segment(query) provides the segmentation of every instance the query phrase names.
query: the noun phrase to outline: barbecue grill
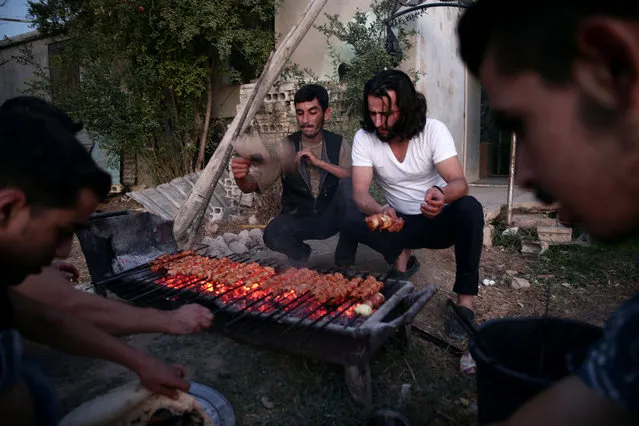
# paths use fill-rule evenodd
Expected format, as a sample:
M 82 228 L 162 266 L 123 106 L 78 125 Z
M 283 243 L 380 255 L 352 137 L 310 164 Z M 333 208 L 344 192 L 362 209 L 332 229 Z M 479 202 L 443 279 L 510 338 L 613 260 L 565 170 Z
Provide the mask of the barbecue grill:
M 366 405 L 372 402 L 371 380 L 369 362 L 381 346 L 399 331 L 409 339 L 409 327 L 416 315 L 433 296 L 436 290 L 432 284 L 419 292 L 411 282 L 390 279 L 384 274 L 372 274 L 385 285 L 381 291 L 387 300 L 368 317 L 363 317 L 353 312 L 358 301 L 347 301 L 338 305 L 321 304 L 308 293 L 296 294 L 279 298 L 260 290 L 259 285 L 248 286 L 241 282 L 213 291 L 212 285 L 208 281 L 191 276 L 169 276 L 161 272 L 154 272 L 148 262 L 95 283 L 96 290 L 109 290 L 121 298 L 137 305 L 166 309 L 173 309 L 188 303 L 198 303 L 211 309 L 215 316 L 213 329 L 227 334 L 235 340 L 289 352 L 339 364 L 345 367 L 347 385 L 355 401 Z M 281 270 L 281 265 L 274 259 L 257 260 L 248 256 L 230 255 L 230 259 L 237 262 L 254 262 Z M 356 271 L 340 271 L 347 278 L 361 277 L 365 278 L 370 274 Z M 330 269 L 315 269 L 319 272 L 326 273 L 335 271 Z

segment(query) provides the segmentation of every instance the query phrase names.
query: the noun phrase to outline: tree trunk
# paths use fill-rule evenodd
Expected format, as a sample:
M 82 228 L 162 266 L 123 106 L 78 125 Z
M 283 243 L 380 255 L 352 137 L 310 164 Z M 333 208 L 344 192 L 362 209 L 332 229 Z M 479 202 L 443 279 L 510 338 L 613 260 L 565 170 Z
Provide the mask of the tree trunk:
M 311 0 L 306 10 L 299 21 L 289 32 L 271 56 L 245 104 L 241 106 L 243 111 L 235 117 L 219 145 L 176 217 L 174 223 L 174 234 L 177 241 L 183 245 L 185 241 L 192 240 L 188 234 L 195 234 L 199 228 L 217 184 L 229 160 L 232 150 L 232 143 L 239 134 L 245 131 L 260 107 L 266 95 L 295 50 L 310 28 L 326 4 L 328 0 Z
M 207 92 L 207 107 L 204 121 L 204 125 L 202 130 L 200 142 L 198 155 L 195 166 L 195 171 L 197 172 L 201 170 L 204 163 L 205 157 L 205 153 L 206 145 L 208 137 L 208 132 L 210 125 L 210 121 L 212 108 L 213 98 L 213 61 L 211 61 L 211 65 L 209 69 L 208 77 Z

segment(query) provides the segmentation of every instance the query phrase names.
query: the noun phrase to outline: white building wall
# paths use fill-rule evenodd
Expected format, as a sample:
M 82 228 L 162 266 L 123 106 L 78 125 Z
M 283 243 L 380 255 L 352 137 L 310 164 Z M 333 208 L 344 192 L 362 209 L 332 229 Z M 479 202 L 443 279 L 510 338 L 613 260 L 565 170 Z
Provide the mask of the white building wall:
M 0 104 L 10 98 L 21 95 L 20 91 L 27 88 L 26 83 L 33 78 L 33 73 L 36 71 L 34 66 L 20 64 L 15 58 L 20 55 L 20 49 L 30 42 L 33 55 L 37 63 L 44 67 L 48 67 L 48 44 L 46 40 L 38 38 L 38 34 L 36 31 L 0 41 Z

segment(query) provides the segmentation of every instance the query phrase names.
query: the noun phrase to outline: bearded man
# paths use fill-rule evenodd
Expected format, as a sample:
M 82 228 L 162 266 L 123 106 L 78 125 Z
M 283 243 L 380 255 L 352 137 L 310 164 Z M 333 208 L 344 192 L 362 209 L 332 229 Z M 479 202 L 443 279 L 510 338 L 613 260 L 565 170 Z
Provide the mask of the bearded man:
M 468 195 L 468 185 L 457 156 L 454 141 L 447 127 L 442 122 L 427 117 L 426 97 L 417 92 L 409 76 L 398 70 L 384 70 L 365 84 L 363 100 L 363 127 L 355 136 L 353 144 L 353 198 L 358 208 L 347 213 L 342 228 L 352 239 L 365 244 L 382 254 L 388 263 L 393 265 L 390 276 L 401 279 L 407 279 L 419 267 L 416 258 L 411 255 L 411 250 L 420 248 L 439 249 L 455 246 L 456 274 L 454 289 L 461 312 L 470 322 L 474 321 L 473 298 L 478 293 L 480 256 L 482 248 L 484 223 L 482 206 L 476 199 Z M 403 218 L 406 223 L 400 232 L 370 231 L 364 217 L 381 213 Z M 462 339 L 466 336 L 452 315 L 443 325 L 450 337 Z M 370 195 L 369 190 L 374 177 L 382 190 L 388 205 L 383 206 Z

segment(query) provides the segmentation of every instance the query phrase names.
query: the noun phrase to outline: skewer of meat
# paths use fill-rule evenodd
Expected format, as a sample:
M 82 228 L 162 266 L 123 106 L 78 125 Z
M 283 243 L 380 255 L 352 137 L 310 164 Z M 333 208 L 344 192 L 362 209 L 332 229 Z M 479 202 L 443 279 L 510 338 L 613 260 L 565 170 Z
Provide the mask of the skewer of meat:
M 370 230 L 381 230 L 379 231 L 385 230 L 389 232 L 399 232 L 403 228 L 404 224 L 403 218 L 394 218 L 384 213 L 380 213 L 364 218 Z

